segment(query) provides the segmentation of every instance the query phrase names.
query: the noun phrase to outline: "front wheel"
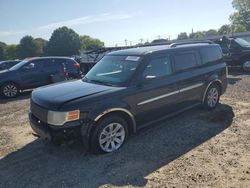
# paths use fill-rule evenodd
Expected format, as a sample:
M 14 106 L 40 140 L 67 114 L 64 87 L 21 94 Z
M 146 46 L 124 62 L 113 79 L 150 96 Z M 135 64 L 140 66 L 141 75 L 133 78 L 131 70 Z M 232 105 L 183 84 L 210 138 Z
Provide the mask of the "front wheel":
M 250 61 L 246 61 L 242 66 L 243 71 L 250 71 Z
M 128 135 L 128 130 L 126 121 L 122 118 L 118 116 L 110 116 L 106 118 L 105 118 L 98 123 L 94 132 L 92 136 L 91 145 L 91 149 L 93 153 L 110 153 L 115 151 L 122 147 Z
M 220 89 L 218 85 L 216 84 L 212 84 L 208 89 L 206 93 L 205 100 L 203 102 L 203 107 L 208 110 L 212 110 L 212 109 L 216 108 L 217 104 L 218 105 L 220 97 Z
M 19 95 L 20 92 L 18 86 L 14 83 L 8 83 L 4 84 L 1 88 L 1 93 L 4 97 L 9 98 L 13 98 Z

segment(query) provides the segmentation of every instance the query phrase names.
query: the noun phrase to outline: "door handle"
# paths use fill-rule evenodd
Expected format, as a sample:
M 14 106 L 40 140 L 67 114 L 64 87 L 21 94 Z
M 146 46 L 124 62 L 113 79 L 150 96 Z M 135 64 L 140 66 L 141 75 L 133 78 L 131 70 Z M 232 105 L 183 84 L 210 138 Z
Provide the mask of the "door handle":
M 176 88 L 176 84 L 172 84 L 166 87 L 170 89 L 175 89 Z

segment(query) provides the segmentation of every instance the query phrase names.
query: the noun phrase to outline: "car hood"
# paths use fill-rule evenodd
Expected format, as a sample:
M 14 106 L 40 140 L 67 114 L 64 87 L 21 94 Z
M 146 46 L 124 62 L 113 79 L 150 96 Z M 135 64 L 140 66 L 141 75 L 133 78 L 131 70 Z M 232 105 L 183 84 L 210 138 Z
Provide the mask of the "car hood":
M 32 92 L 32 101 L 37 104 L 48 109 L 54 110 L 52 109 L 58 109 L 64 104 L 71 101 L 81 98 L 94 95 L 102 92 L 114 89 L 114 87 L 109 86 L 99 85 L 91 83 L 88 83 L 81 80 L 77 80 L 79 81 L 73 81 L 56 84 L 51 85 L 43 87 L 36 89 Z
M 14 71 L 6 70 L 0 70 L 0 82 L 9 78 L 12 78 L 16 76 Z
M 242 50 L 243 48 L 243 52 L 248 53 L 250 53 L 250 47 L 243 47 Z
M 0 75 L 5 73 L 8 72 L 12 72 L 7 69 L 2 69 L 4 70 L 0 70 Z

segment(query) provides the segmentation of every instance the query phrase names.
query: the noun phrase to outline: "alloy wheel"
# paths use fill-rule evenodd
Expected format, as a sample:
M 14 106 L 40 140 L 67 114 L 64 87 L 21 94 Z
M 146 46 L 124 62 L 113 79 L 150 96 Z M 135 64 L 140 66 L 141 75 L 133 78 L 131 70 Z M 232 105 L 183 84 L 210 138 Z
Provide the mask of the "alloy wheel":
M 3 87 L 3 92 L 4 96 L 9 97 L 13 97 L 17 95 L 18 91 L 17 87 L 16 86 L 12 84 L 9 84 Z
M 117 123 L 110 123 L 112 124 L 108 124 L 101 132 L 99 138 L 99 144 L 102 150 L 109 153 L 114 151 L 120 148 L 122 145 L 125 139 L 126 133 L 124 128 L 121 124 Z
M 214 87 L 210 89 L 208 93 L 207 99 L 207 103 L 210 108 L 211 108 L 215 107 L 218 101 L 219 97 L 219 93 L 217 89 L 217 88 Z

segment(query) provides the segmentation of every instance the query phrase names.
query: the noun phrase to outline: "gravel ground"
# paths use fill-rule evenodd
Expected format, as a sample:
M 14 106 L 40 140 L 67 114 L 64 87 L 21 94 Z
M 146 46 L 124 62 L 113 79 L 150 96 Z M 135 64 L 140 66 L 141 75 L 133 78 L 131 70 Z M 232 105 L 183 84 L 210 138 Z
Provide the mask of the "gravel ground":
M 141 131 L 136 135 L 131 137 L 122 149 L 114 153 L 105 155 L 94 155 L 86 153 L 78 142 L 67 146 L 56 147 L 33 136 L 27 120 L 27 113 L 29 109 L 29 92 L 14 100 L 0 100 L 0 187 L 115 187 L 120 186 L 139 187 L 143 186 L 148 187 L 250 187 L 250 76 L 241 74 L 234 69 L 229 77 L 229 86 L 226 94 L 222 96 L 220 105 L 213 111 L 207 112 L 197 108 Z

